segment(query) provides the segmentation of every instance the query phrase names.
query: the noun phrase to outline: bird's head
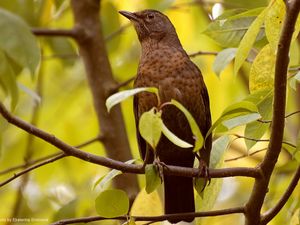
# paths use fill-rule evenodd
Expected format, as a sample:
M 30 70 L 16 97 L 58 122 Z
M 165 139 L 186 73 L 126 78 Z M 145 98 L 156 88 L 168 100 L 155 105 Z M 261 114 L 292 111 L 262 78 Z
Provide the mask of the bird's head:
M 163 40 L 168 42 L 172 42 L 170 44 L 180 44 L 177 36 L 176 31 L 173 25 L 167 16 L 156 10 L 152 10 L 148 9 L 141 11 L 137 12 L 119 11 L 119 13 L 129 19 L 133 24 L 137 33 L 139 39 L 141 43 L 149 39 L 159 42 Z

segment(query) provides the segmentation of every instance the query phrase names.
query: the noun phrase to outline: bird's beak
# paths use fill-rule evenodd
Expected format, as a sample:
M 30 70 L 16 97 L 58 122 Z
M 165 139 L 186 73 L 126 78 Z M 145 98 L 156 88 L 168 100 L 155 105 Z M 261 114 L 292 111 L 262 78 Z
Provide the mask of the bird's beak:
M 119 13 L 127 18 L 132 21 L 138 21 L 138 18 L 135 13 L 134 13 L 127 11 L 119 11 Z

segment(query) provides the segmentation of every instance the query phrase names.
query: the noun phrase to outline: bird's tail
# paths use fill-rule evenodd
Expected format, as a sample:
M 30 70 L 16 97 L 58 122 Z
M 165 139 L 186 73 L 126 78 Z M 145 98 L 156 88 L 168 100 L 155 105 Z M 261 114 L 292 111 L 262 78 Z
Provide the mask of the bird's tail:
M 191 212 L 195 212 L 194 194 L 193 185 L 193 179 L 189 177 L 172 176 L 168 176 L 164 175 L 164 179 L 165 213 L 167 214 L 182 213 Z M 169 222 L 174 223 L 181 221 L 182 220 L 174 219 L 170 219 Z M 193 218 L 188 218 L 183 221 L 189 222 L 193 221 Z

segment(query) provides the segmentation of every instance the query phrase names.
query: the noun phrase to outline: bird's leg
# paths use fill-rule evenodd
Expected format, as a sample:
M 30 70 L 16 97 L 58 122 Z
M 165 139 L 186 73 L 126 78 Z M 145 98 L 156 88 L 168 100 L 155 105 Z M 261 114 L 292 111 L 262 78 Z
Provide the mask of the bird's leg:
M 163 171 L 165 167 L 167 169 L 168 167 L 164 162 L 160 161 L 159 157 L 155 152 L 154 154 L 154 160 L 153 164 L 154 164 L 159 174 L 159 176 L 161 180 L 162 183 L 163 181 Z
M 145 168 L 146 165 L 149 164 L 150 153 L 150 149 L 148 143 L 146 146 L 146 152 L 145 156 L 143 160 L 144 161 L 143 164 L 142 168 Z
M 206 186 L 210 185 L 211 179 L 209 173 L 209 169 L 207 164 L 205 160 L 204 160 L 196 153 L 195 152 L 195 156 L 199 162 L 198 171 L 198 177 L 203 177 L 204 181 L 204 183 L 202 191 L 203 191 Z M 208 180 L 208 184 L 207 182 Z

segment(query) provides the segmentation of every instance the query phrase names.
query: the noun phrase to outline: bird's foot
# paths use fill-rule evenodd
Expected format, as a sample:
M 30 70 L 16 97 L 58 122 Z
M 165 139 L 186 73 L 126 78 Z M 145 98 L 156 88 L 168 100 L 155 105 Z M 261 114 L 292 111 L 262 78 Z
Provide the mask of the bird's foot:
M 210 185 L 211 179 L 209 173 L 209 168 L 206 162 L 206 160 L 205 162 L 202 158 L 201 159 L 199 155 L 195 154 L 197 159 L 198 159 L 199 163 L 198 170 L 198 178 L 200 178 L 200 177 L 204 179 L 204 184 L 202 189 L 201 192 L 205 189 L 206 186 Z
M 163 173 L 164 168 L 168 169 L 168 167 L 164 162 L 160 161 L 159 157 L 155 157 L 153 164 L 154 164 L 159 174 L 159 176 L 161 180 L 162 183 L 163 181 L 163 176 L 164 178 Z

